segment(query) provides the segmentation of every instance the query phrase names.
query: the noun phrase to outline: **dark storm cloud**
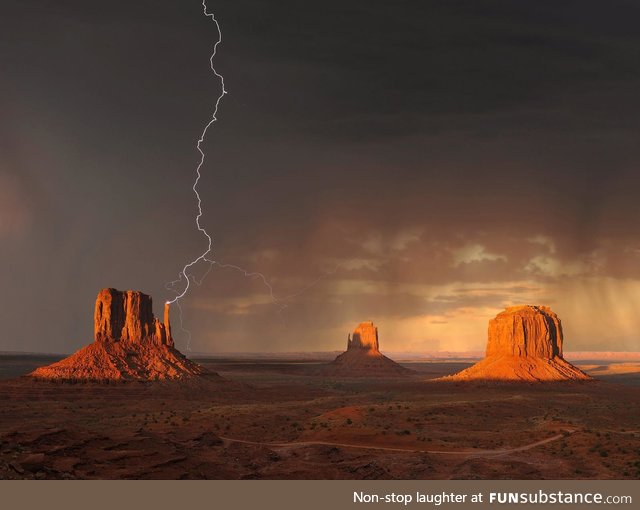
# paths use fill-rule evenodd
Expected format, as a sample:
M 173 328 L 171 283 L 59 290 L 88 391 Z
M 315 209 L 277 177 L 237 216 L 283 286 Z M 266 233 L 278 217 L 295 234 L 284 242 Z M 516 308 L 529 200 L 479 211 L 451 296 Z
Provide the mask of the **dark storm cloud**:
M 632 2 L 618 2 L 605 6 L 600 2 L 514 2 L 503 0 L 483 2 L 459 1 L 377 3 L 354 2 L 345 7 L 343 1 L 301 6 L 298 2 L 254 3 L 235 2 L 225 14 L 230 24 L 242 18 L 245 30 L 230 30 L 230 42 L 243 38 L 238 49 L 226 54 L 224 64 L 232 68 L 234 55 L 252 54 L 258 46 L 263 49 L 256 66 L 243 70 L 243 80 L 229 80 L 239 96 L 257 85 L 264 96 L 263 106 L 275 117 L 276 127 L 284 117 L 288 127 L 326 130 L 324 134 L 357 137 L 397 135 L 465 126 L 473 121 L 455 116 L 489 115 L 489 129 L 514 127 L 501 125 L 490 117 L 524 108 L 536 111 L 554 109 L 568 97 L 589 93 L 592 89 L 610 88 L 638 78 L 638 34 L 633 23 L 640 8 Z M 288 82 L 289 87 L 263 87 L 279 75 Z M 560 120 L 564 112 L 546 112 Z M 316 101 L 308 101 L 309 93 L 317 95 Z
M 459 322 L 461 310 L 492 310 L 514 300 L 572 300 L 553 291 L 561 282 L 580 293 L 580 279 L 640 280 L 637 134 L 640 127 L 640 34 L 637 30 L 640 6 L 634 1 L 537 1 L 319 2 L 208 1 L 224 33 L 215 63 L 230 91 L 204 145 L 207 155 L 199 188 L 204 199 L 204 223 L 213 235 L 216 258 L 265 273 L 280 299 L 322 279 L 280 311 L 260 281 L 218 268 L 185 302 L 185 316 L 197 349 L 297 349 L 301 338 L 316 347 L 362 318 L 387 320 L 387 328 L 407 335 L 401 324 L 424 318 L 434 325 Z M 4 2 L 0 13 L 0 56 L 4 65 L 0 88 L 1 281 L 4 292 L 0 308 L 6 331 L 0 349 L 70 350 L 91 338 L 91 301 L 100 287 L 142 288 L 161 301 L 170 296 L 163 285 L 206 245 L 194 227 L 195 203 L 191 190 L 198 155 L 194 145 L 210 115 L 220 87 L 207 64 L 217 33 L 197 1 L 49 2 L 32 0 Z M 45 338 L 23 304 L 32 302 L 51 331 Z M 443 333 L 416 329 L 414 340 Z M 601 288 L 589 282 L 589 296 Z

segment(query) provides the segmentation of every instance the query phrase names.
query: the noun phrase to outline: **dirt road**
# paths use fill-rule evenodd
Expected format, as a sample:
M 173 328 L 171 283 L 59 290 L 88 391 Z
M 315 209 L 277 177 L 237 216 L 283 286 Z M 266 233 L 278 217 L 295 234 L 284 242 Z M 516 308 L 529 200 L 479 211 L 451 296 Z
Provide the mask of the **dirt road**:
M 434 450 L 380 446 L 372 445 L 352 444 L 321 441 L 277 442 L 258 442 L 226 437 L 220 437 L 225 443 L 236 443 L 268 447 L 269 448 L 292 448 L 310 446 L 327 446 L 349 448 L 398 452 L 421 453 L 444 455 L 487 456 L 493 456 L 509 454 L 529 450 L 547 444 L 565 437 L 565 433 L 561 433 L 545 439 L 518 447 L 512 448 L 505 448 L 489 450 L 474 449 L 456 450 Z M 567 431 L 568 434 L 573 433 L 573 431 Z

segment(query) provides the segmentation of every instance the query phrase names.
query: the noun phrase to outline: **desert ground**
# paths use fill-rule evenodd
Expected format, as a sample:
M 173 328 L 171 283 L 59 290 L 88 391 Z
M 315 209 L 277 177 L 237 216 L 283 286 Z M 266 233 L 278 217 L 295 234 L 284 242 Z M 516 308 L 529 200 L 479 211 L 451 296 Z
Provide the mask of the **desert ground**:
M 413 376 L 390 378 L 330 378 L 322 374 L 323 359 L 234 358 L 196 359 L 216 374 L 189 382 L 69 383 L 34 381 L 22 376 L 35 368 L 60 359 L 46 356 L 2 355 L 0 363 L 0 479 L 195 479 L 505 479 L 640 479 L 640 363 L 593 360 L 581 360 L 575 364 L 599 380 L 591 382 L 527 384 L 443 382 L 433 379 L 465 369 L 472 362 L 438 361 L 402 363 L 416 372 Z

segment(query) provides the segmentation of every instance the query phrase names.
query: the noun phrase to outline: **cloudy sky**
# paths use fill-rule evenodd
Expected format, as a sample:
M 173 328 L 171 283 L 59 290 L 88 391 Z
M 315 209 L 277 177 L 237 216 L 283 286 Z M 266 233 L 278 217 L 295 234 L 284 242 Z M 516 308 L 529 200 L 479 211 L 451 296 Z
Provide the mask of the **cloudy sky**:
M 203 146 L 207 156 L 202 171 L 203 224 L 214 238 L 214 259 L 264 274 L 272 288 L 231 268 L 216 267 L 183 299 L 184 326 L 192 332 L 191 349 L 201 352 L 339 350 L 358 321 L 373 320 L 379 325 L 383 351 L 481 350 L 485 346 L 487 321 L 507 304 L 550 304 L 564 322 L 567 350 L 640 350 L 640 31 L 640 5 L 634 0 L 540 0 L 536 2 L 481 0 L 272 2 L 251 0 L 209 1 L 224 35 L 215 63 L 229 91 Z M 197 0 L 78 1 L 4 0 L 0 9 L 0 324 L 0 350 L 69 352 L 91 341 L 93 304 L 99 288 L 140 289 L 154 296 L 157 314 L 162 302 L 173 297 L 164 284 L 176 278 L 183 265 L 206 249 L 206 239 L 195 230 L 196 203 L 191 189 L 199 157 L 194 145 L 211 114 L 220 87 L 207 62 L 218 34 Z M 175 326 L 178 346 L 185 351 L 188 337 Z M 197 266 L 192 273 L 199 279 L 208 266 Z

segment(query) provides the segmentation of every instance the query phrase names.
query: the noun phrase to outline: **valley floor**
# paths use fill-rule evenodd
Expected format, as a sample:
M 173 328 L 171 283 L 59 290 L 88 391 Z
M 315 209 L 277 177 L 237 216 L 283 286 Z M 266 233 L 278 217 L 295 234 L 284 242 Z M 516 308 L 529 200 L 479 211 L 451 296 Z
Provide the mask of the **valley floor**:
M 0 382 L 0 478 L 92 478 L 312 479 L 466 479 L 470 478 L 559 479 L 640 478 L 640 366 L 590 362 L 581 367 L 601 377 L 597 382 L 528 385 L 448 383 L 431 380 L 467 367 L 468 363 L 405 363 L 416 372 L 413 377 L 382 379 L 329 378 L 317 374 L 321 361 L 202 359 L 198 361 L 225 378 L 186 383 L 62 384 L 10 378 Z M 26 366 L 11 358 L 11 377 Z M 44 364 L 39 357 L 33 364 Z

